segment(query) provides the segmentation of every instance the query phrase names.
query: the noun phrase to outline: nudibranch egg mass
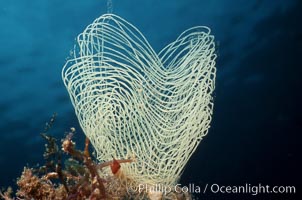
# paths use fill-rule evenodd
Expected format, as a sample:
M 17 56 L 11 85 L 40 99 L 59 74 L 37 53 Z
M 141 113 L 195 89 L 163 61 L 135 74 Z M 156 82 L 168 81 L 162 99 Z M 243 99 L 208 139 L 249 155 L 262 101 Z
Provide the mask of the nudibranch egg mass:
M 93 145 L 100 162 L 109 161 L 113 158 L 120 159 L 133 158 L 134 162 L 122 164 L 121 168 L 125 176 L 135 184 L 155 184 L 172 185 L 176 183 L 190 157 L 197 147 L 202 138 L 207 134 L 210 125 L 213 108 L 213 99 L 212 94 L 214 90 L 216 73 L 215 62 L 216 56 L 215 51 L 214 36 L 210 34 L 210 29 L 202 26 L 190 28 L 184 32 L 174 41 L 161 50 L 157 55 L 140 31 L 130 23 L 120 17 L 113 14 L 107 14 L 98 18 L 83 31 L 77 38 L 72 59 L 68 60 L 62 71 L 63 81 L 68 91 L 77 116 L 82 129 Z

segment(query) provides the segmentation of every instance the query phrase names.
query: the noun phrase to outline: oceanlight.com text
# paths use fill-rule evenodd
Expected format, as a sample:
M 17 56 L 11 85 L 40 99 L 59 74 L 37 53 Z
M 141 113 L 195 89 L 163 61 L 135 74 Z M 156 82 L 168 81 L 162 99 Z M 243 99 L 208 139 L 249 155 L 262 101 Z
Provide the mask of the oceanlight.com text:
M 206 184 L 205 188 L 204 189 L 204 193 L 209 192 L 213 193 L 228 194 L 249 194 L 253 195 L 264 194 L 295 194 L 296 192 L 296 187 L 294 186 L 276 186 L 264 185 L 260 183 L 258 185 L 254 185 L 246 183 L 247 184 L 241 185 L 228 185 L 210 184 Z

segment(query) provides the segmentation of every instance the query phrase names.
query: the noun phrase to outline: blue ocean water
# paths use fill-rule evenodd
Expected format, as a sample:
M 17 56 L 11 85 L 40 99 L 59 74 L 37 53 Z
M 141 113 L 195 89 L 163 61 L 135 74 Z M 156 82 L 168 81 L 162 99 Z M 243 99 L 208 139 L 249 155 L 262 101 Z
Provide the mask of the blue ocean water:
M 163 1 L 155 0 L 147 1 L 133 0 L 127 1 L 113 0 L 111 10 L 136 26 L 145 36 L 156 51 L 175 40 L 181 32 L 193 26 L 202 25 L 210 27 L 215 35 L 218 55 L 216 89 L 214 99 L 215 103 L 212 127 L 187 165 L 181 180 L 182 185 L 193 183 L 202 187 L 207 184 L 234 185 L 242 185 L 246 184 L 289 185 L 300 186 L 301 173 L 299 169 L 302 124 L 301 93 L 302 17 L 302 2 L 298 0 L 283 1 L 255 0 L 250 1 L 238 0 L 229 1 L 225 0 L 206 1 L 202 0 L 169 0 Z M 0 98 L 0 186 L 13 185 L 25 165 L 33 166 L 43 162 L 44 141 L 39 134 L 43 129 L 45 124 L 54 112 L 59 113 L 51 133 L 60 138 L 68 128 L 75 125 L 79 134 L 78 139 L 80 144 L 83 137 L 66 90 L 61 79 L 61 70 L 78 34 L 97 17 L 106 13 L 108 9 L 106 0 L 80 0 L 76 1 L 42 0 L 27 1 L 17 0 L 8 1 L 0 0 L 0 89 L 1 93 Z M 231 197 L 226 194 L 214 194 L 209 192 L 195 196 Z M 285 197 L 280 194 L 272 197 Z M 268 194 L 260 197 L 270 197 Z

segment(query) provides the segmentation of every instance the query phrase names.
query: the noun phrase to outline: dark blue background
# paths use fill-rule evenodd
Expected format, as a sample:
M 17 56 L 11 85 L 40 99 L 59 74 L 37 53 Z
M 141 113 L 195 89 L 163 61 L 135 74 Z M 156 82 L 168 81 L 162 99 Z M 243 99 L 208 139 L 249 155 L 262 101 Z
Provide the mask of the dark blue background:
M 223 185 L 263 184 L 274 185 L 294 185 L 300 190 L 301 173 L 299 164 L 302 128 L 301 99 L 302 49 L 302 2 L 298 0 L 255 0 L 251 1 L 241 0 L 167 0 L 163 1 L 157 0 L 144 1 L 138 0 L 113 0 L 113 13 L 121 16 L 136 26 L 146 37 L 157 52 L 177 37 L 183 30 L 198 25 L 205 25 L 210 27 L 216 39 L 218 57 L 217 62 L 217 78 L 214 113 L 212 127 L 189 162 L 180 182 L 185 185 L 191 183 L 201 186 L 216 183 Z M 58 113 L 57 121 L 51 132 L 59 138 L 63 136 L 65 130 L 72 126 L 79 127 L 70 101 L 61 79 L 61 70 L 73 46 L 75 37 L 96 18 L 107 12 L 107 2 L 103 0 L 34 0 L 30 1 L 14 0 L 8 1 L 0 0 L 0 144 L 0 186 L 12 185 L 26 164 L 32 166 L 43 161 L 42 155 L 44 143 L 39 134 L 54 111 Z M 270 198 L 285 197 L 285 195 L 259 195 L 252 198 Z M 79 139 L 84 137 L 78 127 Z

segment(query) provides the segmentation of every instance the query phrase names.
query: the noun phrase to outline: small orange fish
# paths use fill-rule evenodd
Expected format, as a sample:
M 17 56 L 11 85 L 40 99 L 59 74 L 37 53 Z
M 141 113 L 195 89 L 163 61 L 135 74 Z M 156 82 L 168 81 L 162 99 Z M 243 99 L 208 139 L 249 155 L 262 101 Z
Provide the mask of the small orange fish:
M 113 174 L 116 174 L 119 170 L 121 166 L 119 162 L 115 159 L 113 157 L 113 160 L 111 164 L 110 165 L 111 170 Z

